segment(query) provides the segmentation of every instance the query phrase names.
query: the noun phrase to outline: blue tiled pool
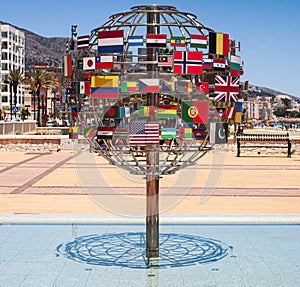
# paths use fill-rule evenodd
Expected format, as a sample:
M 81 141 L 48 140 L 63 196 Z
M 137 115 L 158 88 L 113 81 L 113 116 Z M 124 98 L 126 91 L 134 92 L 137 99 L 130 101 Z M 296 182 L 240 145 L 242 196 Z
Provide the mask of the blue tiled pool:
M 299 225 L 292 224 L 288 225 L 230 225 L 164 224 L 160 226 L 160 257 L 156 267 L 146 268 L 145 249 L 145 226 L 141 224 L 4 224 L 0 226 L 0 287 L 35 286 L 44 287 L 85 286 L 89 287 L 96 286 L 158 286 L 169 287 L 196 286 L 219 287 L 236 286 L 271 286 L 281 286 L 296 287 L 300 286 L 300 230 Z

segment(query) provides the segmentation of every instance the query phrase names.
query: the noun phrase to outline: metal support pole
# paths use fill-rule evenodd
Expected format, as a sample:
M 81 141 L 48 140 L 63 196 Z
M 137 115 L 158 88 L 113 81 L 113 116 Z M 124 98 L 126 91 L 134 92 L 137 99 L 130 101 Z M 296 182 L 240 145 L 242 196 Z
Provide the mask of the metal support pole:
M 155 145 L 151 145 L 146 148 L 153 151 L 147 153 L 148 174 L 146 178 L 147 182 L 146 183 L 146 256 L 148 260 L 160 257 L 159 256 L 159 177 L 156 172 L 157 165 L 159 160 L 158 155 L 155 151 L 156 147 Z M 147 15 L 147 23 L 152 25 L 147 26 L 147 33 L 150 34 L 156 33 L 155 25 L 157 18 L 155 22 L 155 14 L 150 12 Z M 156 52 L 155 48 L 149 47 L 147 49 L 147 61 L 152 61 L 156 60 Z M 157 97 L 153 94 L 149 93 L 147 96 L 147 103 L 153 105 L 157 105 Z M 148 76 L 155 77 L 156 66 L 152 64 L 148 64 L 147 67 Z
M 159 257 L 159 177 L 154 174 L 149 174 L 147 175 L 146 190 L 146 255 L 147 259 Z M 156 154 L 153 152 L 149 152 L 151 153 L 147 153 L 147 164 L 152 167 L 148 168 L 154 173 L 155 171 Z

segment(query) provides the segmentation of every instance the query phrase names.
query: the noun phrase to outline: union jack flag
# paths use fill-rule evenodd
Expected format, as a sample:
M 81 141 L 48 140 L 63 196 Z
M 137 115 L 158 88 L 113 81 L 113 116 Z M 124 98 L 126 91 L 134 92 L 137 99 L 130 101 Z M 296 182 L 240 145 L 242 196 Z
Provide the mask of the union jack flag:
M 215 95 L 214 100 L 217 102 L 237 102 L 238 98 L 239 90 L 239 82 L 240 78 L 238 77 L 226 76 L 222 76 L 216 75 L 215 78 Z

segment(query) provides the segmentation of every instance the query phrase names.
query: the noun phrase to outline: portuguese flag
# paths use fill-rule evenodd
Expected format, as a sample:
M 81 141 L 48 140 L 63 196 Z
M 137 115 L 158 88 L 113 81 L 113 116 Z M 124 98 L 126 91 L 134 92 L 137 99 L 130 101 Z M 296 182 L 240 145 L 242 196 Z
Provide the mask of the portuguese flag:
M 208 107 L 209 103 L 206 101 L 182 101 L 182 120 L 187 123 L 202 123 L 207 124 L 208 122 Z

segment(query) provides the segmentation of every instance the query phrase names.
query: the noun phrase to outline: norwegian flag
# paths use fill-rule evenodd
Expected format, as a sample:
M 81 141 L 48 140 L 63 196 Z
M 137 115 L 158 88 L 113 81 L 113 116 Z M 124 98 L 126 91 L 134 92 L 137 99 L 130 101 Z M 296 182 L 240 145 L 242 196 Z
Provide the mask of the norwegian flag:
M 222 76 L 216 75 L 215 78 L 215 95 L 214 100 L 217 102 L 237 102 L 238 98 L 239 90 L 239 83 L 240 77 Z
M 174 51 L 174 57 L 173 72 L 176 74 L 202 74 L 202 64 L 203 56 L 202 52 L 192 52 L 178 51 Z

